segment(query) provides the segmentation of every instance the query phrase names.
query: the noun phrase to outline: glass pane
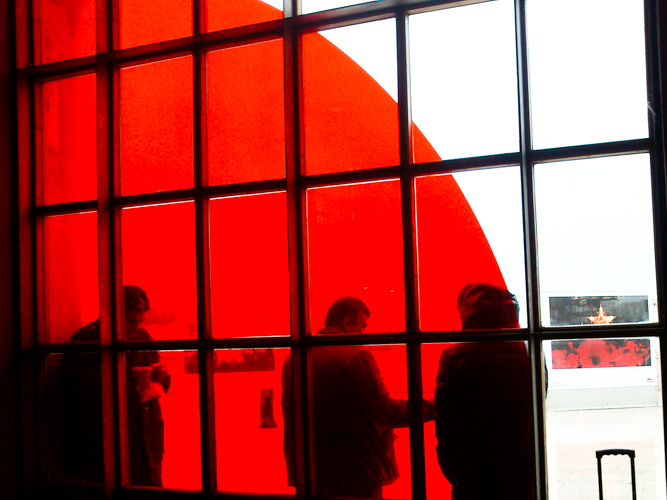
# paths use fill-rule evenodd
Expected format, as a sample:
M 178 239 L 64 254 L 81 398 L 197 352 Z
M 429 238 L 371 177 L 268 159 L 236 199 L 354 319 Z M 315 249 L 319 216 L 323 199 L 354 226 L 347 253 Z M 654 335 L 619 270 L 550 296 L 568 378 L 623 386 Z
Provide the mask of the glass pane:
M 120 69 L 120 138 L 121 194 L 126 195 L 194 187 L 193 162 L 193 120 L 192 57 L 183 57 L 175 59 Z
M 193 35 L 192 22 L 192 0 L 161 0 L 157 2 L 149 2 L 138 0 L 119 0 L 120 26 L 120 49 L 185 37 Z
M 302 8 L 301 10 L 303 14 L 327 10 L 347 6 L 371 2 L 377 0 L 302 0 L 301 3 Z
M 626 449 L 634 451 L 637 483 L 637 498 L 662 500 L 666 498 L 664 441 L 659 339 L 655 337 L 631 338 L 545 341 L 543 345 L 547 361 L 549 388 L 547 393 L 545 418 L 549 499 L 598 498 L 598 469 L 595 451 L 611 449 Z M 601 457 L 604 498 L 631 498 L 630 458 L 623 455 Z
M 526 326 L 526 303 L 520 173 L 518 167 L 474 171 L 451 175 L 440 175 L 416 178 L 417 241 L 419 284 L 420 326 L 424 331 L 461 329 L 461 322 L 457 305 L 457 296 L 464 285 L 471 283 L 490 283 L 509 290 L 518 298 L 520 309 L 520 324 Z
M 285 360 L 289 354 L 289 349 L 245 349 L 241 350 L 216 350 L 214 367 L 218 490 L 231 492 L 294 494 L 294 487 L 288 484 L 283 448 L 284 425 L 280 404 L 282 397 L 281 376 Z
M 96 16 L 94 0 L 81 0 L 65 2 L 61 0 L 33 0 L 32 2 L 35 36 L 35 63 L 41 64 L 83 57 L 95 54 L 96 46 L 96 33 L 95 28 Z
M 396 51 L 395 21 L 390 19 L 304 35 L 302 40 L 303 56 L 303 109 L 306 173 L 313 174 L 354 170 L 394 165 L 399 163 Z
M 263 22 L 282 18 L 283 0 L 210 0 L 206 2 L 207 24 L 207 30 L 211 32 L 231 28 Z
M 535 186 L 542 323 L 546 326 L 599 323 L 588 318 L 609 316 L 614 323 L 657 322 L 657 307 L 650 167 L 649 155 L 628 155 L 622 156 L 537 165 L 535 169 Z
M 276 335 L 290 335 L 288 250 L 287 244 L 286 197 L 285 192 L 215 199 L 210 201 L 210 240 L 211 292 L 213 336 L 219 338 Z
M 124 285 L 134 285 L 142 288 L 148 297 L 149 307 L 142 322 L 154 340 L 197 338 L 197 333 L 194 207 L 192 202 L 170 204 L 128 208 L 122 209 L 122 272 Z
M 500 0 L 410 16 L 410 40 L 411 102 L 414 133 L 418 134 L 416 127 L 425 135 L 442 159 L 485 155 L 518 151 L 519 143 L 514 8 L 512 0 Z M 414 148 L 414 162 L 433 161 L 418 148 Z
M 49 416 L 40 420 L 40 446 L 46 460 L 45 480 L 70 483 L 103 483 L 103 441 L 100 360 L 100 353 L 82 352 L 71 352 L 66 354 L 56 353 L 47 355 L 44 361 L 43 384 L 45 396 L 39 399 L 40 414 Z M 88 327 L 78 332 L 82 340 L 99 340 L 99 331 Z
M 192 369 L 191 357 L 197 353 L 179 351 L 134 351 L 125 354 L 127 409 L 127 445 L 129 459 L 130 481 L 131 485 L 162 486 L 166 488 L 201 489 L 201 463 L 199 401 L 199 378 L 196 366 Z
M 323 326 L 326 313 L 330 305 L 337 299 L 344 296 L 354 296 L 364 301 L 372 313 L 368 331 L 375 332 L 397 332 L 405 329 L 405 318 L 402 233 L 399 180 L 311 189 L 307 191 L 307 212 L 310 322 L 313 333 Z
M 529 0 L 527 7 L 528 46 L 530 70 L 533 143 L 536 148 L 556 147 L 646 137 L 648 133 L 643 3 L 599 0 Z
M 285 133 L 283 51 L 282 39 L 212 52 L 207 54 L 208 74 L 208 160 L 210 185 L 281 178 L 285 178 Z
M 341 346 L 314 348 L 312 352 L 313 404 L 313 440 L 316 488 L 321 492 L 329 495 L 386 498 L 411 498 L 410 452 L 408 423 L 406 361 L 405 348 L 401 346 Z M 285 364 L 283 408 L 287 430 L 292 419 L 291 361 Z M 286 449 L 288 464 L 293 461 Z
M 41 85 L 41 128 L 37 129 L 41 137 L 40 144 L 42 176 L 41 183 L 41 202 L 45 204 L 61 203 L 96 199 L 97 195 L 96 122 L 96 78 L 94 74 L 46 82 Z
M 534 498 L 533 458 L 532 393 L 529 356 L 524 342 L 466 343 L 425 345 L 422 349 L 423 398 L 435 400 L 436 421 L 425 423 L 425 462 L 427 498 L 438 499 L 455 497 L 464 498 L 512 498 L 529 500 Z
M 44 341 L 51 343 L 66 343 L 77 329 L 99 318 L 99 308 L 97 216 L 94 212 L 48 217 L 44 219 L 44 260 L 43 264 L 44 288 L 43 292 L 44 304 Z

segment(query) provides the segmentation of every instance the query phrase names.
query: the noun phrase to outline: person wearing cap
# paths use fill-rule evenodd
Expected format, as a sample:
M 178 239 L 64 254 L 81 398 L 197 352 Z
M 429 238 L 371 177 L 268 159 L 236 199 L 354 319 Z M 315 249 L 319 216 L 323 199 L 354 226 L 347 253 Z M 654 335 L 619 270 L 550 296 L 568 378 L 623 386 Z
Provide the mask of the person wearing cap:
M 72 352 L 63 355 L 61 367 L 65 445 L 63 450 L 65 470 L 75 477 L 94 483 L 100 483 L 104 480 L 101 387 L 101 366 L 99 353 Z M 125 357 L 126 379 L 127 417 L 130 485 L 162 486 L 162 460 L 164 452 L 164 425 L 159 398 L 169 390 L 170 376 L 157 351 L 129 351 Z M 124 285 L 124 298 L 125 340 L 150 341 L 152 337 L 142 326 L 145 315 L 151 306 L 145 291 L 136 285 Z M 100 323 L 98 319 L 75 331 L 68 342 L 100 342 Z
M 452 500 L 482 500 L 506 498 L 525 500 L 534 498 L 534 450 L 532 425 L 530 361 L 524 342 L 506 341 L 502 342 L 476 342 L 451 344 L 444 349 L 440 358 L 435 397 L 436 454 L 441 470 L 452 486 Z M 499 330 L 507 328 L 518 328 L 518 303 L 515 296 L 504 288 L 485 283 L 473 283 L 464 286 L 459 293 L 457 303 L 463 330 Z
M 399 476 L 394 447 L 396 436 L 392 429 L 409 425 L 408 405 L 406 400 L 392 398 L 388 392 L 373 354 L 360 346 L 314 347 L 311 358 L 313 394 L 312 401 L 314 464 L 317 492 L 325 495 L 381 498 L 383 487 L 394 482 Z M 365 332 L 370 311 L 360 299 L 353 297 L 341 297 L 330 306 L 325 321 L 325 327 L 318 331 L 317 335 L 356 334 Z M 282 406 L 284 418 L 284 449 L 289 485 L 295 485 L 295 462 L 292 369 L 291 358 L 287 358 L 283 368 L 283 391 Z M 424 401 L 425 420 L 433 419 L 432 403 Z

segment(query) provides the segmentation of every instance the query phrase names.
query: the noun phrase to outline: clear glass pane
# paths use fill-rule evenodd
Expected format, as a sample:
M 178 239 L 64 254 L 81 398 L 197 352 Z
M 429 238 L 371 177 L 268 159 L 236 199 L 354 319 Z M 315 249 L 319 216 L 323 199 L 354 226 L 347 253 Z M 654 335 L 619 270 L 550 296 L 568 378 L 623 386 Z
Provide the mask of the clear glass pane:
M 518 151 L 519 144 L 514 5 L 511 0 L 500 0 L 410 16 L 410 58 L 411 104 L 414 135 L 423 133 L 441 159 L 447 159 Z M 433 161 L 432 157 L 419 147 L 414 147 L 414 162 Z
M 180 351 L 134 351 L 125 354 L 127 413 L 127 447 L 129 459 L 130 484 L 185 489 L 201 489 L 201 459 L 199 407 L 199 378 L 196 364 L 188 362 L 191 356 L 196 356 L 196 352 Z
M 611 449 L 626 449 L 635 451 L 637 498 L 660 500 L 666 499 L 664 444 L 659 339 L 654 337 L 632 338 L 545 341 L 543 345 L 547 362 L 549 385 L 546 402 L 546 424 L 547 468 L 550 500 L 578 498 L 598 499 L 598 468 L 595 451 Z M 604 498 L 631 498 L 630 457 L 622 455 L 601 457 Z M 596 359 L 601 360 L 596 364 L 590 361 Z
M 207 54 L 208 102 L 208 156 L 209 176 L 208 181 L 210 185 L 273 179 L 285 177 L 285 135 L 283 46 L 282 39 L 216 51 Z
M 649 156 L 641 154 L 536 165 L 535 171 L 535 185 L 542 324 L 555 326 L 561 321 L 571 324 L 585 324 L 598 323 L 587 317 L 614 316 L 613 323 L 626 322 L 657 322 L 657 306 L 650 168 Z M 638 297 L 646 314 L 623 312 L 630 297 Z M 581 315 L 576 318 L 568 316 L 576 313 Z
M 312 352 L 313 422 L 315 475 L 318 490 L 331 495 L 385 498 L 411 498 L 410 453 L 408 423 L 406 361 L 405 348 L 401 346 L 342 346 L 314 348 Z M 286 395 L 283 400 L 286 430 L 293 417 L 290 410 L 291 395 L 287 388 L 291 386 L 290 363 L 286 363 L 284 375 Z
M 46 354 L 43 367 L 43 379 L 44 395 L 39 402 L 39 412 L 49 418 L 40 419 L 40 447 L 46 462 L 45 479 L 52 481 L 70 483 L 92 483 L 101 484 L 103 480 L 103 443 L 100 359 L 99 353 L 83 352 Z M 91 328 L 79 330 L 81 340 L 99 340 L 99 332 Z
M 304 14 L 321 11 L 353 5 L 371 2 L 377 0 L 302 0 L 301 5 L 301 12 Z
M 308 34 L 302 37 L 303 97 L 303 109 L 306 174 L 318 174 L 395 165 L 399 163 L 396 46 L 395 21 L 391 19 Z
M 214 367 L 218 490 L 231 492 L 294 494 L 294 487 L 288 484 L 283 448 L 284 426 L 280 403 L 282 399 L 281 375 L 285 361 L 289 354 L 289 349 L 245 349 L 241 350 L 216 350 Z
M 464 498 L 512 498 L 528 500 L 534 498 L 533 458 L 532 393 L 529 356 L 524 342 L 481 342 L 425 345 L 422 349 L 422 379 L 424 399 L 435 401 L 435 422 L 425 422 L 425 462 L 427 498 L 438 499 L 455 497 Z
M 75 331 L 99 317 L 99 308 L 97 217 L 96 212 L 91 212 L 49 217 L 45 218 L 43 226 L 44 242 L 44 260 L 43 264 L 44 288 L 43 292 L 44 304 L 44 341 L 51 343 L 63 343 L 68 341 Z
M 533 145 L 537 148 L 544 148 L 640 138 L 648 135 L 646 75 L 643 2 L 595 0 L 528 0 L 527 7 L 528 46 L 530 70 Z
M 157 2 L 148 2 L 140 0 L 119 0 L 120 28 L 120 49 L 186 37 L 192 35 L 192 0 L 161 0 Z
M 37 129 L 40 136 L 39 146 L 42 174 L 40 181 L 41 191 L 38 195 L 38 203 L 49 204 L 97 199 L 96 119 L 96 78 L 94 74 L 82 76 L 46 82 L 41 85 L 39 92 L 41 107 L 41 126 Z
M 197 331 L 194 214 L 194 202 L 126 208 L 122 210 L 122 276 L 124 285 L 134 285 L 143 289 L 148 299 L 149 307 L 141 321 L 154 340 L 197 338 Z
M 207 31 L 211 32 L 226 29 L 258 23 L 282 18 L 283 0 L 210 0 L 206 2 L 206 13 Z
M 35 38 L 35 63 L 42 64 L 87 56 L 95 54 L 96 46 L 96 32 L 95 28 L 96 16 L 94 0 L 83 0 L 64 2 L 60 0 L 32 0 Z
M 192 57 L 183 57 L 164 61 L 120 69 L 120 138 L 121 194 L 126 195 L 194 187 L 193 162 L 193 120 Z
M 368 331 L 379 332 L 395 332 L 405 330 L 402 229 L 400 205 L 400 185 L 397 180 L 311 189 L 307 191 L 307 212 L 310 320 L 313 333 L 324 326 L 326 312 L 331 304 L 337 299 L 344 296 L 352 296 L 363 300 L 371 311 Z
M 212 324 L 214 338 L 286 335 L 290 335 L 289 282 L 286 207 L 286 196 L 284 192 L 214 199 L 209 204 Z
M 459 291 L 468 283 L 489 283 L 507 289 L 518 298 L 520 325 L 526 326 L 526 302 L 520 174 L 518 167 L 474 171 L 457 174 L 420 177 L 416 179 L 417 247 L 418 256 L 420 325 L 424 331 L 461 329 L 461 323 L 457 302 Z

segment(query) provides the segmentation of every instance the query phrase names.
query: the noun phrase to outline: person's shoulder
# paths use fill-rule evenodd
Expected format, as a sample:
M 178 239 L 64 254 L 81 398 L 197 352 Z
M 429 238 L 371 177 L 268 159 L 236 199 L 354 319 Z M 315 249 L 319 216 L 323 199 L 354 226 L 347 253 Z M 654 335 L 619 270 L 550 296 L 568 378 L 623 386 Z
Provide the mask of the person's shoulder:
M 100 341 L 100 331 L 99 320 L 96 320 L 80 328 L 70 337 L 69 342 L 77 342 L 96 341 Z

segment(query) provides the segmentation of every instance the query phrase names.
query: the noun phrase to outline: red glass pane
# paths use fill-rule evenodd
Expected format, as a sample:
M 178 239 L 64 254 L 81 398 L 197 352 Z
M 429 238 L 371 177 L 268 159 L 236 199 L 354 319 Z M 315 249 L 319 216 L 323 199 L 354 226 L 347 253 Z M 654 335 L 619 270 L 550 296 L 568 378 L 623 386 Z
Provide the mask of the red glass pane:
M 121 193 L 125 195 L 194 187 L 193 164 L 193 105 L 192 82 L 192 57 L 184 57 L 175 59 L 120 69 L 120 139 Z
M 440 467 L 447 471 L 456 488 L 476 488 L 485 483 L 479 478 L 492 478 L 494 491 L 490 494 L 488 488 L 475 493 L 475 498 L 500 498 L 533 498 L 532 457 L 530 451 L 533 446 L 530 364 L 525 342 L 468 343 L 423 345 L 422 350 L 422 377 L 423 397 L 436 402 L 436 421 L 424 423 L 425 464 L 427 497 L 434 499 L 451 498 L 451 485 Z M 435 449 L 440 444 L 439 457 Z
M 336 496 L 411 498 L 411 477 L 407 395 L 406 356 L 404 346 L 344 346 L 315 348 L 312 353 L 314 458 L 316 487 Z M 285 425 L 291 421 L 291 412 L 286 405 Z M 291 400 L 289 393 L 286 402 Z
M 170 204 L 122 209 L 122 272 L 124 285 L 130 284 L 138 286 L 144 290 L 149 298 L 150 308 L 145 317 L 143 324 L 155 340 L 194 338 L 197 336 L 194 206 L 192 202 Z
M 49 217 L 44 219 L 44 260 L 43 264 L 44 282 L 44 341 L 54 343 L 67 342 L 77 329 L 98 318 L 99 312 L 98 259 L 97 234 L 97 214 L 92 212 Z
M 36 48 L 35 49 L 35 63 L 41 64 L 82 57 L 95 54 L 96 46 L 96 34 L 95 27 L 96 17 L 94 0 L 76 0 L 65 2 L 58 0 L 33 0 L 33 12 Z
M 41 138 L 40 145 L 42 174 L 41 185 L 41 202 L 45 204 L 61 203 L 96 199 L 97 190 L 96 143 L 96 76 L 93 74 L 47 82 L 41 85 L 39 95 L 41 99 L 41 129 L 38 129 Z
M 210 201 L 210 241 L 211 291 L 213 336 L 217 338 L 271 335 L 290 335 L 288 254 L 287 243 L 286 200 L 285 192 L 259 195 L 214 199 Z
M 127 441 L 129 460 L 130 484 L 185 489 L 201 489 L 201 464 L 199 398 L 199 380 L 196 361 L 196 353 L 180 351 L 138 351 L 125 354 L 127 403 Z
M 302 36 L 303 90 L 303 111 L 306 173 L 318 174 L 394 165 L 399 164 L 398 129 L 398 106 L 396 101 L 367 73 L 354 61 L 321 34 L 313 33 Z M 388 40 L 388 47 L 393 47 L 396 40 Z
M 452 175 L 440 175 L 416 178 L 416 199 L 420 318 L 421 330 L 454 330 L 462 328 L 456 304 L 458 293 L 465 284 L 476 282 L 488 282 L 506 288 L 506 284 L 490 245 L 472 209 Z M 505 220 L 506 224 L 519 224 L 519 234 L 518 249 L 522 252 L 521 218 L 515 220 Z M 519 295 L 525 294 L 524 289 L 509 290 Z M 502 205 L 494 207 L 497 212 L 505 209 Z M 516 257 L 522 259 L 522 254 Z M 520 203 L 519 197 L 515 202 Z M 517 279 L 522 280 L 521 274 Z
M 216 0 L 216 1 L 206 1 L 207 11 L 207 30 L 210 32 L 273 20 L 280 19 L 284 16 L 281 10 L 262 1 L 252 0 Z
M 281 380 L 283 365 L 289 353 L 289 349 L 216 350 L 214 372 L 218 490 L 231 492 L 294 494 L 294 488 L 288 486 L 283 447 L 283 417 L 280 408 L 282 397 L 282 385 Z
M 161 0 L 157 2 L 149 2 L 138 0 L 119 0 L 120 22 L 120 49 L 186 37 L 192 35 L 192 0 Z
M 281 178 L 285 178 L 285 131 L 283 75 L 283 44 L 281 40 L 267 42 L 212 52 L 208 54 L 208 158 L 210 185 Z
M 401 331 L 405 329 L 405 309 L 404 302 L 402 230 L 400 204 L 400 186 L 398 181 L 377 182 L 312 189 L 307 191 L 309 281 L 310 285 L 310 316 L 313 333 L 324 325 L 324 319 L 329 306 L 337 299 L 343 296 L 354 296 L 363 300 L 372 312 L 367 331 Z

